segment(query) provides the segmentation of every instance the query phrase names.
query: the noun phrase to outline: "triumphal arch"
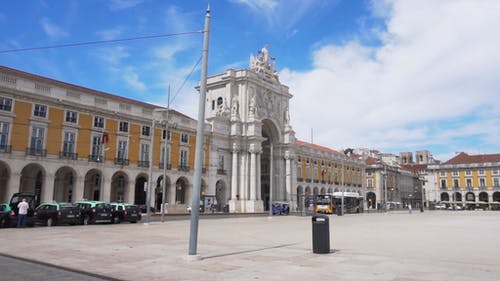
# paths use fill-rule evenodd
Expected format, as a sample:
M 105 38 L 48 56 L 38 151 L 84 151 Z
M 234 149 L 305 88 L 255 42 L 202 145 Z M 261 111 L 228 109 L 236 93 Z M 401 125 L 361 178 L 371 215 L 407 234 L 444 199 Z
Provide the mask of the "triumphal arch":
M 217 182 L 215 186 L 227 186 L 227 203 L 231 212 L 261 212 L 268 210 L 270 201 L 285 201 L 294 206 L 292 193 L 295 179 L 294 156 L 295 135 L 290 123 L 289 101 L 292 97 L 287 86 L 280 83 L 278 75 L 275 69 L 275 62 L 265 45 L 255 56 L 250 54 L 250 68 L 237 70 L 229 69 L 224 73 L 209 77 L 207 83 L 206 119 L 211 126 L 213 137 L 211 156 L 211 165 L 218 165 L 217 171 L 228 171 L 214 177 Z M 229 182 L 223 184 L 224 178 Z

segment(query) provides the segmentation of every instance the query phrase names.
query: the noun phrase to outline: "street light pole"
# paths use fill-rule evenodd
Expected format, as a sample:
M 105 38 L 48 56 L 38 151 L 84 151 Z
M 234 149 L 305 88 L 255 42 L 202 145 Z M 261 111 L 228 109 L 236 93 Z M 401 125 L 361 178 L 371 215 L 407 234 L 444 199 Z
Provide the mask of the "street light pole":
M 167 152 L 168 133 L 169 123 L 169 117 L 170 89 L 170 85 L 168 89 L 167 107 L 166 114 L 165 131 L 164 148 L 163 171 L 162 192 L 161 220 L 162 224 L 164 221 L 165 213 L 165 209 L 166 187 L 166 179 L 167 163 L 168 159 Z
M 193 184 L 192 205 L 190 228 L 189 251 L 190 256 L 197 256 L 198 227 L 199 223 L 199 216 L 200 196 L 203 155 L 205 118 L 205 104 L 207 80 L 208 53 L 209 43 L 210 19 L 210 7 L 208 7 L 206 13 L 203 34 L 204 32 L 203 45 L 203 50 L 201 72 L 198 113 L 197 128 L 195 151 L 195 168 L 193 178 Z
M 387 206 L 388 208 L 387 203 L 387 166 L 384 164 L 383 163 L 384 167 L 384 203 L 385 207 L 384 208 L 387 213 Z

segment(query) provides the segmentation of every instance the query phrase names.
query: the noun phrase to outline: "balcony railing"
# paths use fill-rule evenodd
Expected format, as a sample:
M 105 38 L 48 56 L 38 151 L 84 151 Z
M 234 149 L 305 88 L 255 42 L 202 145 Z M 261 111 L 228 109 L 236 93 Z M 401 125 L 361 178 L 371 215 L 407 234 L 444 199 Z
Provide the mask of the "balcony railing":
M 303 180 L 303 178 L 299 177 L 298 176 L 297 181 L 302 182 Z
M 129 165 L 129 159 L 121 158 L 115 158 L 114 161 L 115 164 L 118 165 L 125 166 Z
M 181 165 L 178 167 L 178 171 L 190 172 L 188 171 L 190 171 L 190 167 L 185 165 Z
M 89 155 L 88 157 L 88 161 L 91 162 L 103 162 L 103 157 L 99 155 Z
M 78 159 L 78 154 L 76 153 L 71 152 L 67 152 L 61 151 L 59 154 L 59 158 L 61 159 L 76 160 Z
M 161 162 L 159 165 L 159 169 L 163 169 L 164 167 L 164 163 Z M 171 170 L 171 165 L 169 162 L 166 167 L 168 169 L 166 170 Z
M 37 156 L 46 157 L 46 149 L 32 148 L 26 148 L 26 155 L 33 156 Z
M 9 145 L 0 145 L 0 153 L 11 153 L 11 146 Z
M 137 165 L 139 166 L 137 167 L 147 167 L 145 168 L 149 167 L 149 161 L 138 161 Z
M 222 175 L 226 175 L 227 173 L 227 171 L 223 169 L 217 169 L 217 174 Z

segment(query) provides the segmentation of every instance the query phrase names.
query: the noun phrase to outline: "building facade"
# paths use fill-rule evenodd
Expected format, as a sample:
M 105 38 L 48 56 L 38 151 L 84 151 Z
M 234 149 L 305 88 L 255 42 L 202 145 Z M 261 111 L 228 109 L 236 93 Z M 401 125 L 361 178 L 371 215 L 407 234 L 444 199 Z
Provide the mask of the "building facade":
M 158 209 L 165 207 L 168 212 L 186 212 L 191 200 L 197 122 L 177 111 L 8 68 L 0 66 L 0 201 L 7 201 L 15 192 L 34 192 L 37 196 L 37 203 L 48 201 L 73 201 L 86 199 L 145 204 L 150 178 L 152 183 L 150 203 Z M 201 193 L 204 205 L 213 207 L 218 211 L 243 212 L 262 212 L 268 210 L 270 201 L 283 201 L 289 203 L 292 211 L 303 210 L 306 197 L 337 191 L 357 192 L 364 197 L 364 160 L 355 155 L 346 155 L 328 148 L 297 140 L 290 121 L 289 102 L 292 97 L 287 86 L 281 84 L 274 68 L 274 61 L 264 46 L 257 56 L 250 56 L 250 69 L 230 70 L 207 78 L 206 122 Z
M 437 202 L 441 201 L 447 204 L 463 206 L 467 208 L 500 209 L 500 154 L 491 154 L 471 155 L 461 152 L 451 159 L 441 164 L 429 165 L 428 170 L 434 183 L 435 189 L 431 191 L 435 193 L 434 197 Z
M 45 201 L 73 201 L 87 199 L 145 204 L 146 196 L 146 183 L 150 179 L 149 167 L 152 153 L 152 179 L 153 183 L 151 205 L 159 207 L 163 200 L 162 191 L 163 167 L 167 169 L 165 202 L 172 211 L 186 210 L 192 190 L 191 176 L 194 165 L 194 150 L 196 138 L 196 121 L 174 110 L 169 111 L 169 118 L 156 111 L 156 106 L 38 76 L 0 66 L 0 201 L 7 201 L 14 192 L 34 192 L 37 196 L 37 203 Z M 209 152 L 211 148 L 210 134 L 206 135 L 205 156 L 202 192 L 215 194 L 215 190 L 208 190 Z M 224 199 L 228 190 L 220 189 L 219 198 Z M 170 126 L 164 127 L 167 120 Z

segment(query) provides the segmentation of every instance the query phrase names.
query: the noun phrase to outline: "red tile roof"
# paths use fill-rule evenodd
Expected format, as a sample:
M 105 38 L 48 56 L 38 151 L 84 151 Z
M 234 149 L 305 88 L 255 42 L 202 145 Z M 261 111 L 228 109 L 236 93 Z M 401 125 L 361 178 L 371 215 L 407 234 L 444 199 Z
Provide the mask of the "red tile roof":
M 500 162 L 500 154 L 485 154 L 473 155 L 469 155 L 466 153 L 462 152 L 457 155 L 446 162 L 443 164 L 464 164 L 483 163 Z
M 304 146 L 318 150 L 320 150 L 326 152 L 340 155 L 345 156 L 344 154 L 335 150 L 331 149 L 327 147 L 309 143 L 304 141 L 298 140 L 296 140 L 296 145 L 301 146 L 301 145 Z
M 373 165 L 378 163 L 376 162 L 380 161 L 376 158 L 372 157 L 367 157 L 367 159 L 365 161 L 366 165 Z

